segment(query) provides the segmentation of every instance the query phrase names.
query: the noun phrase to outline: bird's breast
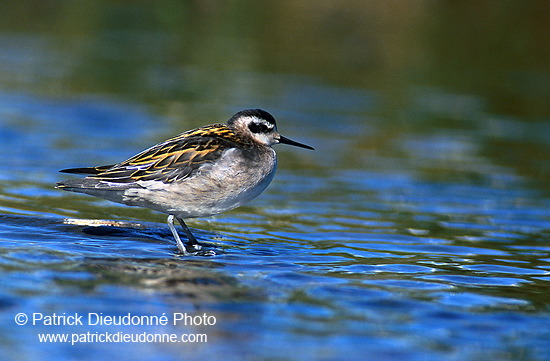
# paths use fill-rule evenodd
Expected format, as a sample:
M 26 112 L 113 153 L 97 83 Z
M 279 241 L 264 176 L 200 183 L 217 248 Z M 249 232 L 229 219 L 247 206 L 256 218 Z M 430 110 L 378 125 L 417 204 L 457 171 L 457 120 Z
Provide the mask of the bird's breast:
M 253 157 L 243 154 L 243 150 L 236 148 L 227 149 L 217 161 L 205 164 L 192 177 L 159 186 L 151 184 L 140 184 L 146 188 L 141 193 L 156 204 L 153 208 L 185 218 L 192 217 L 200 217 L 214 215 L 235 208 L 248 202 L 263 192 L 273 179 L 277 165 L 277 159 L 274 150 L 268 147 L 259 151 L 255 151 Z
M 196 178 L 201 178 L 220 192 L 225 194 L 229 199 L 234 195 L 246 202 L 260 194 L 269 184 L 273 178 L 276 170 L 277 160 L 275 153 L 272 148 L 266 148 L 263 152 L 258 152 L 252 157 L 246 156 L 243 151 L 235 148 L 230 149 L 223 154 L 219 161 L 207 166 L 199 172 L 201 174 Z

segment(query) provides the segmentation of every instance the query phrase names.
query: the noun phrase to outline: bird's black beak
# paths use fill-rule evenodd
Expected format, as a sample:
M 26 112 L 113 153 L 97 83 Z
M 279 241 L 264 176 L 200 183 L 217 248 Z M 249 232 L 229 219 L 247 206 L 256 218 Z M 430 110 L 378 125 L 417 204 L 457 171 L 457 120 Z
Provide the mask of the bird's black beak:
M 281 136 L 280 135 L 279 142 L 279 143 L 284 144 L 291 145 L 307 149 L 314 150 L 314 148 L 310 146 L 297 142 L 285 137 Z

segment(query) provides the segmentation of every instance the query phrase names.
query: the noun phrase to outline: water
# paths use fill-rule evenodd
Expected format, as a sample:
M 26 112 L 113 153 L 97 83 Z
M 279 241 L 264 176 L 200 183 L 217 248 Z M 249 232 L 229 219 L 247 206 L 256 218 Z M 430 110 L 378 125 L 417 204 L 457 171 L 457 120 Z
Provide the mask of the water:
M 547 62 L 543 38 L 547 15 L 532 2 L 503 5 L 494 10 L 440 3 L 420 6 L 402 5 L 391 10 L 375 3 L 320 7 L 313 13 L 288 2 L 262 10 L 250 4 L 180 6 L 161 1 L 156 5 L 99 4 L 80 7 L 43 8 L 43 15 L 14 4 L 0 30 L 0 265 L 2 272 L 0 307 L 1 359 L 124 359 L 431 360 L 550 360 L 550 251 L 549 142 Z M 264 107 L 276 116 L 281 134 L 316 147 L 316 152 L 278 145 L 279 169 L 271 186 L 250 204 L 219 216 L 188 221 L 199 241 L 217 250 L 215 257 L 180 257 L 162 214 L 53 189 L 53 184 L 67 176 L 56 172 L 68 167 L 108 164 L 128 157 L 160 140 L 196 126 L 224 121 L 238 109 Z M 106 334 L 148 337 L 171 334 L 208 342 L 99 342 Z M 167 317 L 167 324 L 101 324 L 98 317 Z M 31 319 L 34 315 L 82 316 L 82 325 L 54 325 Z M 68 334 L 69 342 L 39 342 L 41 334 Z M 478 32 L 477 23 L 464 22 L 481 15 L 492 32 Z M 460 49 L 443 51 L 445 40 L 460 44 Z M 15 324 L 19 312 L 30 317 L 26 325 Z M 417 22 L 397 21 L 409 18 L 405 14 L 414 14 Z M 495 49 L 496 37 L 508 46 Z M 467 49 L 478 56 L 463 57 Z M 409 57 L 387 55 L 411 52 Z M 511 13 L 517 22 L 508 26 Z

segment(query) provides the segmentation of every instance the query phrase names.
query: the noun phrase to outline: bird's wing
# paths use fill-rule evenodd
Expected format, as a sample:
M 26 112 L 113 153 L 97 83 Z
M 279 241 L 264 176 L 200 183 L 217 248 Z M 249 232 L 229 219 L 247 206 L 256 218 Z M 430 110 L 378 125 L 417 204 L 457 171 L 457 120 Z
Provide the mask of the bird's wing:
M 116 165 L 107 165 L 105 166 L 88 167 L 78 168 L 72 168 L 60 170 L 59 172 L 66 173 L 77 174 L 81 174 L 96 175 L 103 172 L 115 166 Z
M 83 169 L 93 178 L 97 180 L 115 183 L 129 183 L 139 181 L 153 180 L 168 183 L 190 177 L 205 163 L 213 162 L 220 158 L 223 152 L 238 145 L 236 135 L 225 125 L 217 124 L 189 131 L 149 148 L 125 161 L 109 167 L 77 168 L 81 173 Z

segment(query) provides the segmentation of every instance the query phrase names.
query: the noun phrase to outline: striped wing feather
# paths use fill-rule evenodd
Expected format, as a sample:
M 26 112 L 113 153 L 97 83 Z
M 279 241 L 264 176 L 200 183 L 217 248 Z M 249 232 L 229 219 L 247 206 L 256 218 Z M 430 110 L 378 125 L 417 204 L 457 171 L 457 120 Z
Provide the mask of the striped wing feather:
M 89 168 L 78 168 L 66 170 L 64 172 L 90 174 L 94 179 L 117 183 L 128 183 L 143 180 L 153 180 L 168 183 L 192 176 L 203 164 L 216 161 L 222 154 L 226 150 L 243 144 L 227 126 L 222 124 L 216 124 L 189 131 L 149 148 L 125 161 L 115 165 Z

